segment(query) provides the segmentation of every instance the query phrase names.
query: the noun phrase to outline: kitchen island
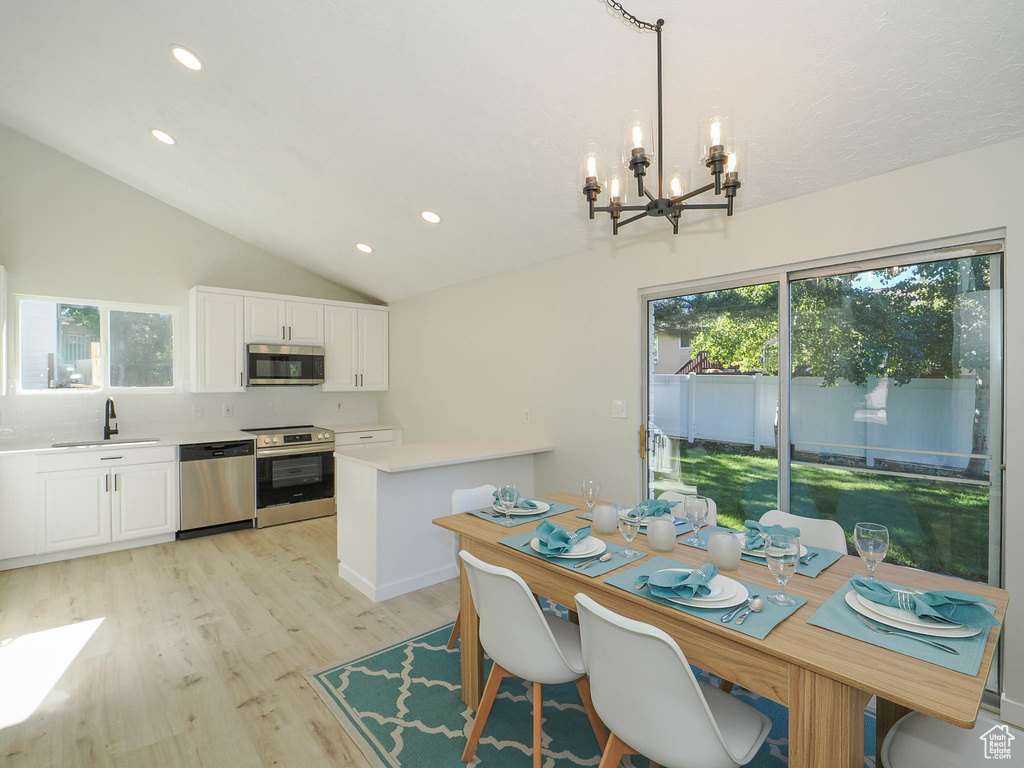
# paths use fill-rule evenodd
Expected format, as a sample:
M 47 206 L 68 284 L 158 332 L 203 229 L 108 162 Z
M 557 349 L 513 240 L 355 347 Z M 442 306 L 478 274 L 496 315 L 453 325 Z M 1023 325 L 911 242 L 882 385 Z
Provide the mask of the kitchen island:
M 450 513 L 452 490 L 515 481 L 523 496 L 533 496 L 534 455 L 554 449 L 549 445 L 497 440 L 466 440 L 402 445 L 368 446 L 358 451 L 336 450 L 336 490 L 339 575 L 376 603 L 458 576 L 458 570 L 453 553 L 451 534 L 432 525 L 432 519 Z

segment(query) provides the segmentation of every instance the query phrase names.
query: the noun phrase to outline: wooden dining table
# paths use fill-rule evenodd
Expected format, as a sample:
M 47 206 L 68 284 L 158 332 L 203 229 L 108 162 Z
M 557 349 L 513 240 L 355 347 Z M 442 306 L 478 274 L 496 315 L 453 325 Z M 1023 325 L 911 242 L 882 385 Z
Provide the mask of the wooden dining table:
M 499 539 L 532 529 L 529 523 L 511 529 L 466 513 L 438 518 L 432 522 L 459 535 L 461 547 L 484 561 L 516 571 L 534 592 L 572 609 L 576 592 L 582 592 L 613 611 L 665 630 L 679 645 L 690 663 L 789 708 L 789 768 L 864 768 L 864 711 L 872 695 L 877 696 L 876 723 L 878 745 L 894 722 L 911 709 L 967 729 L 974 724 L 999 637 L 998 626 L 990 632 L 978 674 L 972 677 L 805 623 L 809 617 L 853 576 L 867 574 L 861 559 L 846 555 L 813 579 L 798 574 L 789 581 L 787 591 L 808 601 L 761 641 L 725 626 L 637 596 L 605 582 L 608 575 L 589 577 L 500 543 Z M 462 701 L 474 708 L 479 704 L 484 680 L 484 654 L 479 642 L 478 621 L 464 567 L 460 577 Z M 949 589 L 981 595 L 996 606 L 996 618 L 1003 620 L 1010 596 L 1005 590 L 884 562 L 876 569 L 879 579 L 924 590 Z M 742 560 L 738 571 L 727 574 L 777 592 L 777 583 L 764 565 Z M 573 530 L 587 523 L 576 516 L 586 507 L 579 495 L 554 493 L 539 497 L 576 506 L 580 509 L 547 519 Z M 661 554 L 688 566 L 699 566 L 709 561 L 706 551 L 677 543 L 673 552 Z M 634 542 L 634 549 L 651 552 L 642 534 Z M 599 536 L 612 542 L 621 536 Z

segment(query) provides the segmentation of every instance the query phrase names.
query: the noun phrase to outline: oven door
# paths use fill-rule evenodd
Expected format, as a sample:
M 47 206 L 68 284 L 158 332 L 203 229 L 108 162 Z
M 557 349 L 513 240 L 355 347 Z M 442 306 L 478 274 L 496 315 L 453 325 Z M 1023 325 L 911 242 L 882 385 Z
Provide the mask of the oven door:
M 301 448 L 265 449 L 257 453 L 256 464 L 257 508 L 261 510 L 271 507 L 328 499 L 333 499 L 335 491 L 333 448 L 325 450 L 323 444 Z
M 294 346 L 263 345 L 249 344 L 247 350 L 248 386 L 269 385 L 313 385 L 324 382 L 324 352 L 322 348 Z

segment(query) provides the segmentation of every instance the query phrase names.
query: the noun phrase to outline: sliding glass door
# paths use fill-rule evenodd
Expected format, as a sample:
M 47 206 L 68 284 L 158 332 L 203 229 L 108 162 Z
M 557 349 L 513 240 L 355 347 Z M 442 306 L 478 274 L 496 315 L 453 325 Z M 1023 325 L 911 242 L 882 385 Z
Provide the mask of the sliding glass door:
M 998 585 L 1000 576 L 1002 369 L 1001 242 L 991 242 L 780 275 L 778 280 L 703 286 L 696 290 L 647 297 L 646 445 L 644 494 L 654 498 L 666 491 L 706 494 L 717 502 L 720 524 L 737 527 L 773 508 L 839 521 L 851 540 L 855 522 L 866 520 L 887 524 L 891 533 L 890 561 Z

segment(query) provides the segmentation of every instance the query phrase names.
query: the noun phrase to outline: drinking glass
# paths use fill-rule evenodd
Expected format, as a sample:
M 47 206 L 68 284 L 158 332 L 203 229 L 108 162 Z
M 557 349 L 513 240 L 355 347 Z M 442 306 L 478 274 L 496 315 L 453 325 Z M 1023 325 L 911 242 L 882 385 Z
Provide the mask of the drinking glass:
M 780 592 L 773 595 L 768 595 L 767 599 L 778 605 L 786 607 L 796 605 L 795 600 L 786 594 L 786 583 L 796 571 L 799 563 L 800 546 L 798 537 L 786 535 L 769 535 L 766 540 L 765 553 L 768 567 L 780 585 Z
M 505 519 L 500 523 L 506 527 L 510 527 L 515 524 L 511 517 L 511 511 L 515 506 L 518 499 L 518 491 L 515 482 L 500 485 L 498 489 L 498 500 L 505 513 Z
M 591 476 L 584 476 L 581 482 L 581 494 L 587 506 L 589 513 L 592 518 L 594 506 L 599 497 L 601 486 L 600 481 Z
M 693 535 L 683 542 L 695 546 L 701 546 L 701 542 L 698 534 L 700 529 L 706 522 L 709 511 L 708 499 L 705 497 L 693 495 L 691 496 L 685 496 L 682 503 L 686 519 L 693 528 Z
M 644 516 L 642 510 L 638 509 L 633 509 L 617 506 L 618 518 L 618 529 L 626 541 L 627 547 L 621 554 L 628 559 L 640 557 L 643 554 L 632 549 L 632 542 L 639 531 L 642 520 Z
M 878 564 L 884 560 L 889 544 L 889 533 L 885 525 L 865 522 L 858 522 L 855 527 L 854 536 L 857 549 L 860 556 L 866 563 L 869 573 L 867 580 L 872 581 L 878 581 L 874 574 Z

